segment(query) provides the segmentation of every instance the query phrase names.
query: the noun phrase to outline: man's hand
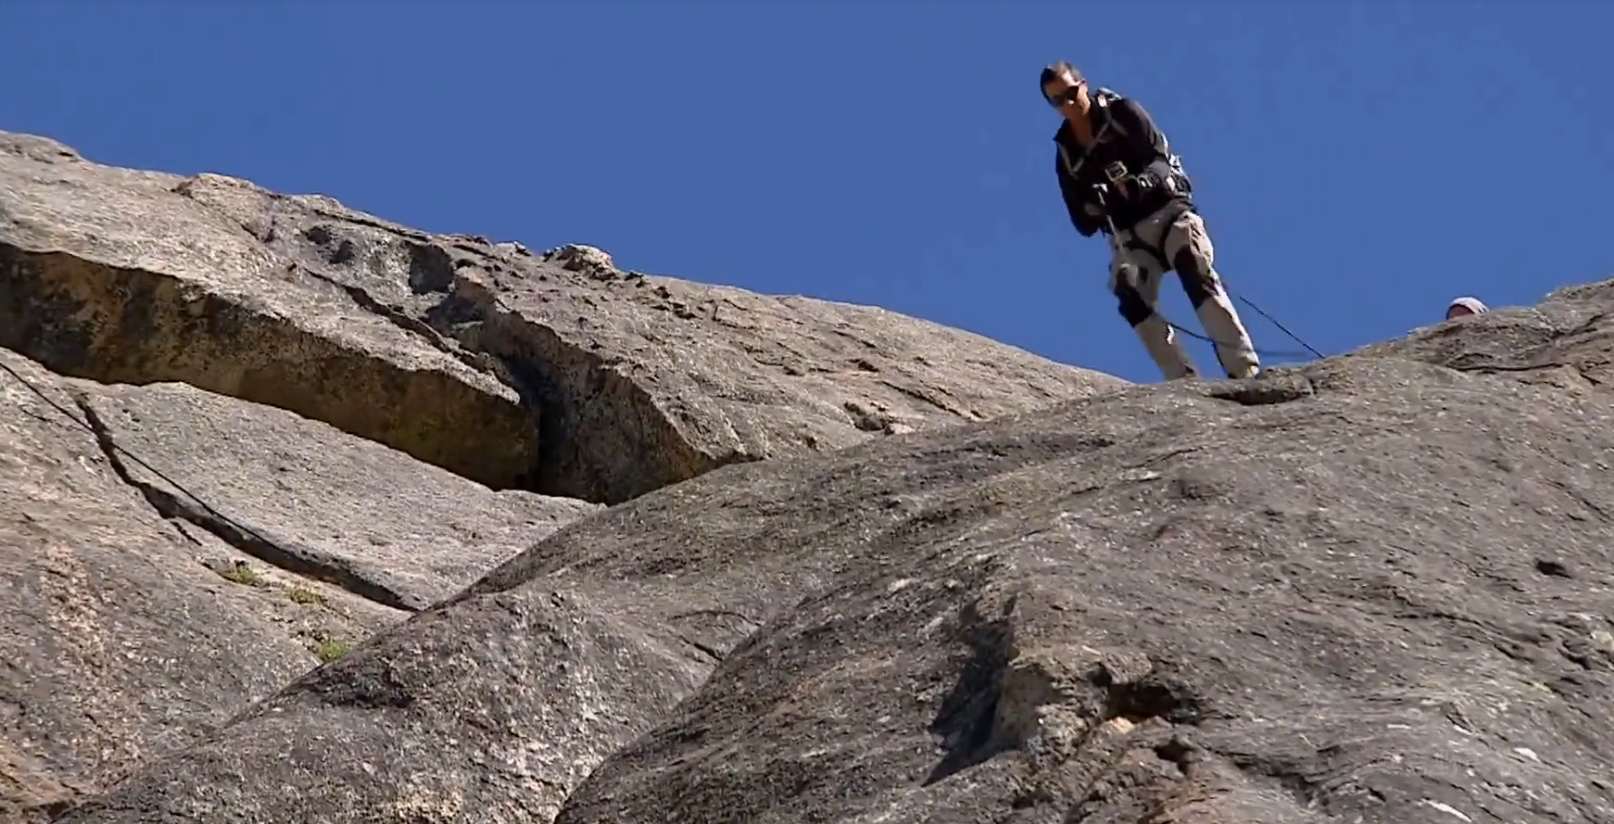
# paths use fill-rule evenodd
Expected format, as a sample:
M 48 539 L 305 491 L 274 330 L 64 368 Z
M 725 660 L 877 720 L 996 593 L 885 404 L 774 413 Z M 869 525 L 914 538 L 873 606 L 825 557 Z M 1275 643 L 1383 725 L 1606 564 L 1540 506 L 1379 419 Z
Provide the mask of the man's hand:
M 1084 216 L 1093 221 L 1095 228 L 1095 232 L 1103 229 L 1105 225 L 1105 220 L 1108 213 L 1107 186 L 1103 184 L 1094 184 L 1093 189 L 1093 196 L 1085 201 L 1082 207 L 1082 212 Z
M 1107 210 L 1109 202 L 1110 193 L 1110 189 L 1109 185 L 1102 183 L 1098 183 L 1092 185 L 1093 195 L 1093 201 L 1102 210 Z

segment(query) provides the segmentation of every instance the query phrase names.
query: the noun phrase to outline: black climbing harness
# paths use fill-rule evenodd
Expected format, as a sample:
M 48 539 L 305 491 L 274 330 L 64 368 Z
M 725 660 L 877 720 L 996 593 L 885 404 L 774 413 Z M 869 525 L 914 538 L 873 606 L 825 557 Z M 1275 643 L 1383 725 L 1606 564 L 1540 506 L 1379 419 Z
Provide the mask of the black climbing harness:
M 1165 316 L 1154 306 L 1145 304 L 1139 292 L 1137 266 L 1124 261 L 1118 267 L 1115 290 L 1116 298 L 1135 305 L 1146 305 L 1150 314 L 1158 318 L 1169 327 L 1187 336 L 1210 343 L 1222 349 L 1235 350 L 1244 347 L 1223 342 L 1175 323 Z M 1242 302 L 1301 346 L 1305 350 L 1267 350 L 1251 347 L 1255 354 L 1262 357 L 1287 358 L 1314 356 L 1320 359 L 1326 357 L 1253 301 L 1228 289 L 1224 281 L 1222 288 L 1229 296 Z M 1105 109 L 1105 116 L 1086 151 L 1073 162 L 1063 143 L 1055 141 L 1069 176 L 1074 180 L 1091 153 L 1111 127 L 1114 119 L 1107 106 L 1120 95 L 1106 89 L 1098 89 L 1095 101 Z M 1103 212 L 1105 227 L 1113 251 L 1119 258 L 1123 245 L 1106 201 L 1104 183 L 1093 186 Z M 1142 251 L 1162 260 L 1163 272 L 1174 268 L 1164 258 L 1164 250 L 1156 250 L 1137 239 L 1136 244 L 1129 244 L 1124 247 Z M 1113 186 L 1126 173 L 1125 166 L 1115 162 L 1103 171 Z M 1183 174 L 1180 160 L 1174 155 L 1169 159 L 1175 169 Z

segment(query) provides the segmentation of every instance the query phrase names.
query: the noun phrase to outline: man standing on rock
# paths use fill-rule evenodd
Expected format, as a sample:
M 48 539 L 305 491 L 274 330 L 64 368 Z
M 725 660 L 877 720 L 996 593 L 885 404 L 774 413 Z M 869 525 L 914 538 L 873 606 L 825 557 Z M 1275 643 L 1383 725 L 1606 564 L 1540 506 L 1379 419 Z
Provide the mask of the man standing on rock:
M 1255 376 L 1260 364 L 1250 339 L 1213 266 L 1214 249 L 1191 197 L 1191 184 L 1164 136 L 1141 105 L 1103 87 L 1090 94 L 1084 76 L 1068 62 L 1058 61 L 1042 70 L 1040 84 L 1045 99 L 1065 118 L 1056 134 L 1056 172 L 1063 199 L 1074 227 L 1084 237 L 1115 231 L 1110 287 L 1120 301 L 1119 312 L 1135 331 L 1153 360 L 1168 380 L 1196 376 L 1196 370 L 1170 325 L 1155 310 L 1163 276 L 1174 269 L 1229 378 Z M 1135 283 L 1120 276 L 1124 266 L 1135 271 Z

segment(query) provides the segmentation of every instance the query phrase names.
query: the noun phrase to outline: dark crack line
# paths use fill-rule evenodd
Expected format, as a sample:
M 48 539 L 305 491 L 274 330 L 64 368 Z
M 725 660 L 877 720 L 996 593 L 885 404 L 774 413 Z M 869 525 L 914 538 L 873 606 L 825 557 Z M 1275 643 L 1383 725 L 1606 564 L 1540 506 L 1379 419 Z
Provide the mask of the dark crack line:
M 679 640 L 708 657 L 712 663 L 720 663 L 724 660 L 724 656 L 721 651 L 710 645 L 693 639 L 687 636 L 682 635 L 678 635 Z
M 146 501 L 165 519 L 178 519 L 205 530 L 231 546 L 259 560 L 288 572 L 337 586 L 354 595 L 387 607 L 413 613 L 425 608 L 419 600 L 367 579 L 346 560 L 311 548 L 297 542 L 271 539 L 258 530 L 221 514 L 189 492 L 184 493 L 188 500 L 134 477 L 122 460 L 120 453 L 127 454 L 116 443 L 110 430 L 88 399 L 79 394 L 75 400 L 114 472 L 122 482 L 140 492 Z
M 1601 386 L 1602 382 L 1587 375 L 1580 365 L 1574 363 L 1553 361 L 1553 362 L 1525 365 L 1485 364 L 1466 367 L 1452 367 L 1459 371 L 1474 372 L 1487 375 L 1492 374 L 1532 372 L 1559 368 L 1566 368 L 1572 370 L 1582 379 L 1592 386 Z
M 424 320 L 412 316 L 398 308 L 381 302 L 360 287 L 350 285 L 293 261 L 288 269 L 298 271 L 341 290 L 360 308 L 380 316 L 405 331 L 422 337 L 435 348 L 474 370 L 490 375 L 525 399 L 524 389 L 495 354 L 483 351 L 472 351 L 440 332 Z M 478 307 L 479 313 L 486 314 L 485 307 Z
M 1546 362 L 1548 363 L 1529 364 L 1523 365 L 1490 363 L 1459 367 L 1452 367 L 1460 371 L 1472 371 L 1484 373 L 1494 372 L 1499 373 L 1510 373 L 1536 371 L 1563 367 L 1576 368 L 1574 364 L 1559 362 Z
M 180 521 L 171 521 L 175 530 L 190 543 L 197 546 L 202 546 L 202 542 L 197 538 L 191 534 L 189 530 L 185 528 L 184 523 Z M 105 446 L 102 451 L 105 452 Z
M 451 343 L 435 329 L 423 320 L 411 316 L 398 308 L 381 302 L 360 287 L 351 285 L 297 263 L 289 263 L 288 269 L 298 271 L 341 290 L 360 307 L 387 320 L 402 329 L 427 339 L 435 348 L 460 360 L 473 368 L 480 368 L 481 364 L 474 363 L 469 355 L 459 347 Z
M 1138 463 L 1127 466 L 1126 469 L 1139 470 L 1157 465 L 1175 458 L 1203 451 L 1201 447 L 1186 447 L 1171 450 L 1148 458 Z
M 1560 480 L 1554 479 L 1548 482 L 1573 500 L 1594 513 L 1606 522 L 1614 520 L 1608 511 L 1604 509 L 1571 485 Z
M 911 398 L 925 403 L 942 411 L 959 417 L 969 419 L 967 415 L 943 402 L 938 400 L 925 391 L 903 386 L 889 380 L 881 380 L 880 383 L 891 389 Z
M 296 201 L 299 207 L 318 216 L 380 230 L 399 236 L 411 239 L 425 241 L 431 240 L 431 234 L 399 224 L 390 223 L 368 216 L 354 210 L 332 211 L 317 204 L 304 201 Z M 265 192 L 268 196 L 266 211 L 272 222 L 277 219 L 276 205 L 284 201 L 294 201 L 295 196 L 276 192 Z M 193 177 L 186 182 L 194 181 Z
M 668 616 L 668 621 L 674 621 L 696 617 L 730 617 L 737 618 L 752 626 L 761 626 L 761 622 L 750 616 L 733 610 L 709 608 L 701 608 L 682 611 Z

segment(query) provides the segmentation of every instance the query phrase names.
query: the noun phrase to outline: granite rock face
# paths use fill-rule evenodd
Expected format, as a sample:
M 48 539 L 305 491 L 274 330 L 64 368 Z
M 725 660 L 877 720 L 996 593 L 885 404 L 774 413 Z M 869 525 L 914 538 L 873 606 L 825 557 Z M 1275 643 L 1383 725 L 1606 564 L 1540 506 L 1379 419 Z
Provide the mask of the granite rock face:
M 1 642 L 0 750 L 0 819 L 79 824 L 365 822 L 1008 824 L 1601 824 L 1614 819 L 1614 408 L 1606 382 L 1614 281 L 1561 290 L 1537 305 L 1451 321 L 1355 352 L 1245 380 L 1134 386 L 871 309 L 763 296 L 623 273 L 603 250 L 576 245 L 532 256 L 518 245 L 432 236 L 224 178 L 165 179 L 142 209 L 180 197 L 293 277 L 273 288 L 235 280 L 242 305 L 331 349 L 261 345 L 288 383 L 215 381 L 171 351 L 163 373 L 130 341 L 161 312 L 105 309 L 85 281 L 50 275 L 40 255 L 86 255 L 112 231 L 64 232 L 73 190 L 141 191 L 141 173 L 93 167 L 53 142 L 9 136 L 0 175 L 34 205 L 3 210 L 6 321 L 27 319 L 19 293 L 52 308 L 3 343 L 32 357 L 0 354 L 85 427 L 8 381 L 0 457 L 11 483 L 0 497 Z M 415 369 L 431 418 L 399 401 L 393 421 L 333 413 L 343 405 L 294 354 L 343 351 L 374 374 Z M 309 294 L 388 324 L 319 326 Z M 203 241 L 199 230 L 142 237 L 131 227 L 123 255 Z M 521 460 L 482 461 L 499 434 Z M 412 265 L 417 246 L 447 256 Z M 246 344 L 228 332 L 210 353 Z
M 580 520 L 504 563 L 462 594 L 378 635 L 347 659 L 307 675 L 188 752 L 161 761 L 60 820 L 76 822 L 341 820 L 687 822 L 1606 822 L 1614 810 L 1614 484 L 1614 398 L 1592 385 L 1559 386 L 1435 365 L 1442 352 L 1407 342 L 1396 356 L 1355 354 L 1244 381 L 1125 388 L 1021 416 L 854 445 L 840 452 L 724 468 Z M 550 645 L 547 668 L 531 663 L 537 643 Z

